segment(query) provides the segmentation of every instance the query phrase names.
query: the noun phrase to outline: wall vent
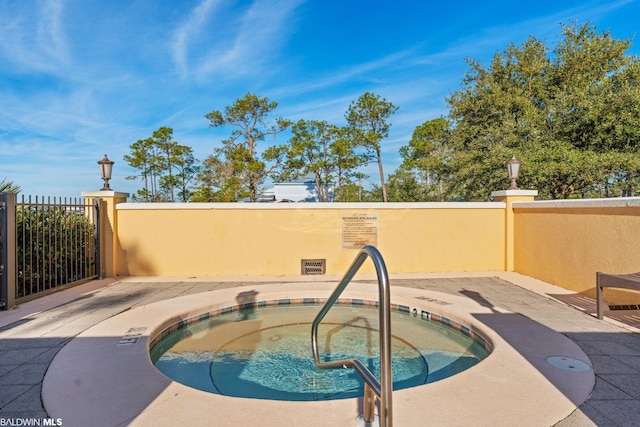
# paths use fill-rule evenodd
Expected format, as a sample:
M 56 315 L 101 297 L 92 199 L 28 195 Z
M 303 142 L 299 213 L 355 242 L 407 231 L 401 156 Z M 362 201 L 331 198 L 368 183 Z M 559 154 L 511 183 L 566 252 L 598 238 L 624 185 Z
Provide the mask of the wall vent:
M 325 274 L 326 270 L 326 259 L 301 259 L 301 275 L 321 275 Z

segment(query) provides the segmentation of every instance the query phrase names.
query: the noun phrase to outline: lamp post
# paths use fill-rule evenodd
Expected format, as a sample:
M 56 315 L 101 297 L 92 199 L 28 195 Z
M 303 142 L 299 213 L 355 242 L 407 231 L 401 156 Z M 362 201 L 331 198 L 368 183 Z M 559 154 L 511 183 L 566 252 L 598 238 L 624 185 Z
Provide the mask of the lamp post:
M 97 162 L 100 166 L 101 172 L 101 177 L 104 181 L 103 187 L 100 191 L 111 191 L 111 189 L 108 182 L 111 178 L 112 174 L 112 169 L 114 162 L 108 159 L 107 154 L 105 154 L 103 159 Z
M 516 184 L 516 181 L 519 175 L 520 165 L 521 167 L 521 162 L 513 155 L 511 159 L 507 163 L 509 179 L 511 180 L 511 185 L 509 190 L 517 190 L 519 189 Z

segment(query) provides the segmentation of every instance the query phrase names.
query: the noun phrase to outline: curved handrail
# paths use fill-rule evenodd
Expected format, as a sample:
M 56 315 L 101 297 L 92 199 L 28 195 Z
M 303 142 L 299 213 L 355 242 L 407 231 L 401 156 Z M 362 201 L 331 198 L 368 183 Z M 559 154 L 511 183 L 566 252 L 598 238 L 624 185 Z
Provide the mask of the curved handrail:
M 392 427 L 392 394 L 391 341 L 390 312 L 390 289 L 388 275 L 384 261 L 379 251 L 374 246 L 365 246 L 361 250 L 342 279 L 312 323 L 312 346 L 314 361 L 317 367 L 324 369 L 349 368 L 354 369 L 365 381 L 364 416 L 366 422 L 373 422 L 374 404 L 369 389 L 377 396 L 380 401 L 379 415 L 380 419 L 380 426 Z M 370 257 L 376 269 L 379 288 L 380 355 L 380 382 L 362 362 L 356 358 L 325 362 L 321 362 L 318 347 L 318 326 L 368 257 Z

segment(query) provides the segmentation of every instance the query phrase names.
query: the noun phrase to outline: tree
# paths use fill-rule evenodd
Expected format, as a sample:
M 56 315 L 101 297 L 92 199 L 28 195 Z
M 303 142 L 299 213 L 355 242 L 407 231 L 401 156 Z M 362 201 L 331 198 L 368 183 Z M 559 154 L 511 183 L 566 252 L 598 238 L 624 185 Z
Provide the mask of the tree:
M 235 171 L 235 176 L 241 180 L 242 185 L 247 185 L 250 201 L 255 202 L 259 188 L 266 176 L 277 168 L 285 150 L 281 148 L 272 148 L 266 151 L 262 157 L 258 154 L 257 145 L 269 135 L 276 135 L 290 126 L 290 121 L 282 118 L 276 118 L 275 124 L 267 122 L 267 115 L 276 109 L 278 104 L 265 98 L 260 98 L 254 94 L 248 93 L 242 98 L 237 100 L 230 106 L 225 107 L 224 111 L 214 110 L 205 116 L 210 122 L 210 127 L 229 126 L 235 127 L 229 138 L 223 141 L 225 148 L 224 153 Z M 275 163 L 268 169 L 264 161 L 272 161 Z
M 167 189 L 168 193 L 168 198 L 170 202 L 175 202 L 175 197 L 174 188 L 175 182 L 173 174 L 174 161 L 175 159 L 179 144 L 173 140 L 173 129 L 168 127 L 160 127 L 159 129 L 153 132 L 152 137 L 153 143 L 163 155 L 164 157 L 161 162 L 162 168 L 167 174 L 164 178 L 162 187 Z
M 404 186 L 413 183 L 422 189 L 411 192 L 420 197 L 417 201 L 425 201 L 429 200 L 444 201 L 449 197 L 447 185 L 450 173 L 448 163 L 451 152 L 449 145 L 450 124 L 445 118 L 437 118 L 426 122 L 416 128 L 408 145 L 401 147 L 400 153 L 403 158 L 403 162 L 399 170 L 393 175 L 397 175 L 396 179 L 401 181 Z M 410 178 L 408 174 L 414 174 L 414 179 Z
M 144 182 L 144 188 L 137 191 L 137 195 L 140 196 L 143 201 L 147 202 L 156 201 L 157 187 L 157 177 L 161 169 L 159 163 L 160 157 L 155 146 L 152 138 L 148 138 L 143 140 L 138 140 L 130 145 L 131 153 L 124 156 L 124 160 L 133 168 L 139 170 L 139 175 L 131 176 L 127 176 L 126 179 L 131 180 L 142 178 Z
M 342 186 L 350 183 L 350 179 L 356 175 L 356 169 L 364 163 L 363 157 L 355 153 L 355 145 L 347 129 L 340 128 L 325 121 L 309 120 L 299 120 L 292 127 L 292 134 L 287 152 L 282 176 L 283 178 L 313 175 L 315 183 L 319 201 L 323 202 L 330 201 L 330 185 L 335 188 L 334 199 L 339 196 Z
M 190 184 L 200 170 L 198 163 L 193 154 L 193 149 L 187 146 L 179 145 L 175 147 L 173 154 L 173 164 L 177 171 L 175 177 L 175 184 L 178 189 L 178 196 L 182 202 L 186 202 L 190 200 L 192 193 L 190 188 Z
M 142 178 L 144 182 L 144 188 L 137 191 L 133 198 L 141 198 L 144 202 L 175 201 L 175 186 L 179 187 L 179 195 L 183 201 L 188 200 L 189 192 L 187 186 L 197 172 L 196 162 L 191 148 L 180 144 L 173 140 L 173 129 L 168 127 L 161 127 L 152 133 L 152 137 L 139 140 L 130 145 L 131 153 L 124 156 L 124 160 L 132 167 L 139 170 L 139 175 L 125 177 L 131 180 Z M 178 175 L 174 174 L 174 170 L 178 170 Z
M 338 191 L 336 193 L 335 201 L 340 202 L 361 202 L 367 198 L 368 193 L 363 186 L 363 180 L 368 179 L 367 175 L 361 172 L 355 172 L 349 179 L 343 180 L 342 184 L 338 187 Z M 380 200 L 381 192 L 380 193 L 380 197 L 374 200 Z
M 384 175 L 381 152 L 381 140 L 387 137 L 391 125 L 388 123 L 388 119 L 397 111 L 398 107 L 374 94 L 366 91 L 357 101 L 352 102 L 347 111 L 345 116 L 349 125 L 352 129 L 358 139 L 358 143 L 366 150 L 371 159 L 375 159 L 378 165 L 382 194 L 382 198 L 384 202 L 388 201 L 384 179 Z
M 346 187 L 352 184 L 352 180 L 358 176 L 357 168 L 366 163 L 366 156 L 360 155 L 355 152 L 356 146 L 353 134 L 349 128 L 340 128 L 325 121 L 309 120 L 299 120 L 291 127 L 292 135 L 286 150 L 286 161 L 277 179 L 285 179 L 313 174 L 319 201 L 324 202 L 330 201 L 330 187 L 334 187 L 334 195 L 333 200 L 343 201 L 346 195 L 342 194 Z
M 190 199 L 195 202 L 235 202 L 243 198 L 248 196 L 248 192 L 243 187 L 241 178 L 235 169 L 233 163 L 226 160 L 225 147 L 215 149 L 213 154 L 207 157 L 204 161 L 197 175 L 197 182 L 196 189 Z
M 369 177 L 363 173 L 359 172 L 359 168 L 368 162 L 368 156 L 355 153 L 358 146 L 353 130 L 348 127 L 337 129 L 336 137 L 330 146 L 330 150 L 335 159 L 336 173 L 335 201 L 362 201 L 362 180 Z M 358 198 L 355 199 L 349 196 L 357 194 Z M 356 190 L 355 192 L 349 190 Z
M 429 200 L 428 188 L 425 184 L 419 181 L 419 177 L 415 174 L 403 168 L 398 168 L 393 174 L 389 175 L 387 183 L 387 188 L 389 200 L 393 202 L 417 202 Z
M 449 139 L 452 149 L 449 163 L 454 189 L 467 200 L 488 200 L 491 191 L 506 186 L 505 163 L 513 154 L 524 162 L 518 185 L 537 189 L 542 198 L 565 198 L 628 193 L 637 188 L 640 178 L 640 64 L 637 56 L 626 55 L 631 41 L 614 39 L 609 32 L 597 33 L 592 25 L 562 25 L 562 38 L 553 49 L 532 36 L 520 46 L 511 45 L 503 52 L 495 54 L 487 69 L 477 61 L 468 60 L 469 68 L 463 79 L 461 88 L 447 99 L 453 124 Z
M 319 202 L 330 202 L 330 187 L 335 177 L 336 161 L 330 149 L 332 143 L 337 133 L 337 127 L 325 121 L 307 120 L 298 120 L 291 128 L 292 135 L 286 156 L 285 170 L 281 177 L 297 177 L 311 174 L 314 178 Z

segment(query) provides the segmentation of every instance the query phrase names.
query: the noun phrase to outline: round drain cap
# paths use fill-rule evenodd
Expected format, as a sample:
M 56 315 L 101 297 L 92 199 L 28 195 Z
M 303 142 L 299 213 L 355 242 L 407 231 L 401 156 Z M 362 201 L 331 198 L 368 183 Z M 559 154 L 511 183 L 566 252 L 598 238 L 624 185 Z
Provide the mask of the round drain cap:
M 590 366 L 582 361 L 572 358 L 561 356 L 549 356 L 546 360 L 549 364 L 557 368 L 569 371 L 582 372 L 590 370 Z
M 356 419 L 356 427 L 379 427 L 380 425 L 380 420 L 378 415 L 374 413 L 374 418 L 373 422 L 370 423 L 365 421 L 363 416 L 361 413 Z

